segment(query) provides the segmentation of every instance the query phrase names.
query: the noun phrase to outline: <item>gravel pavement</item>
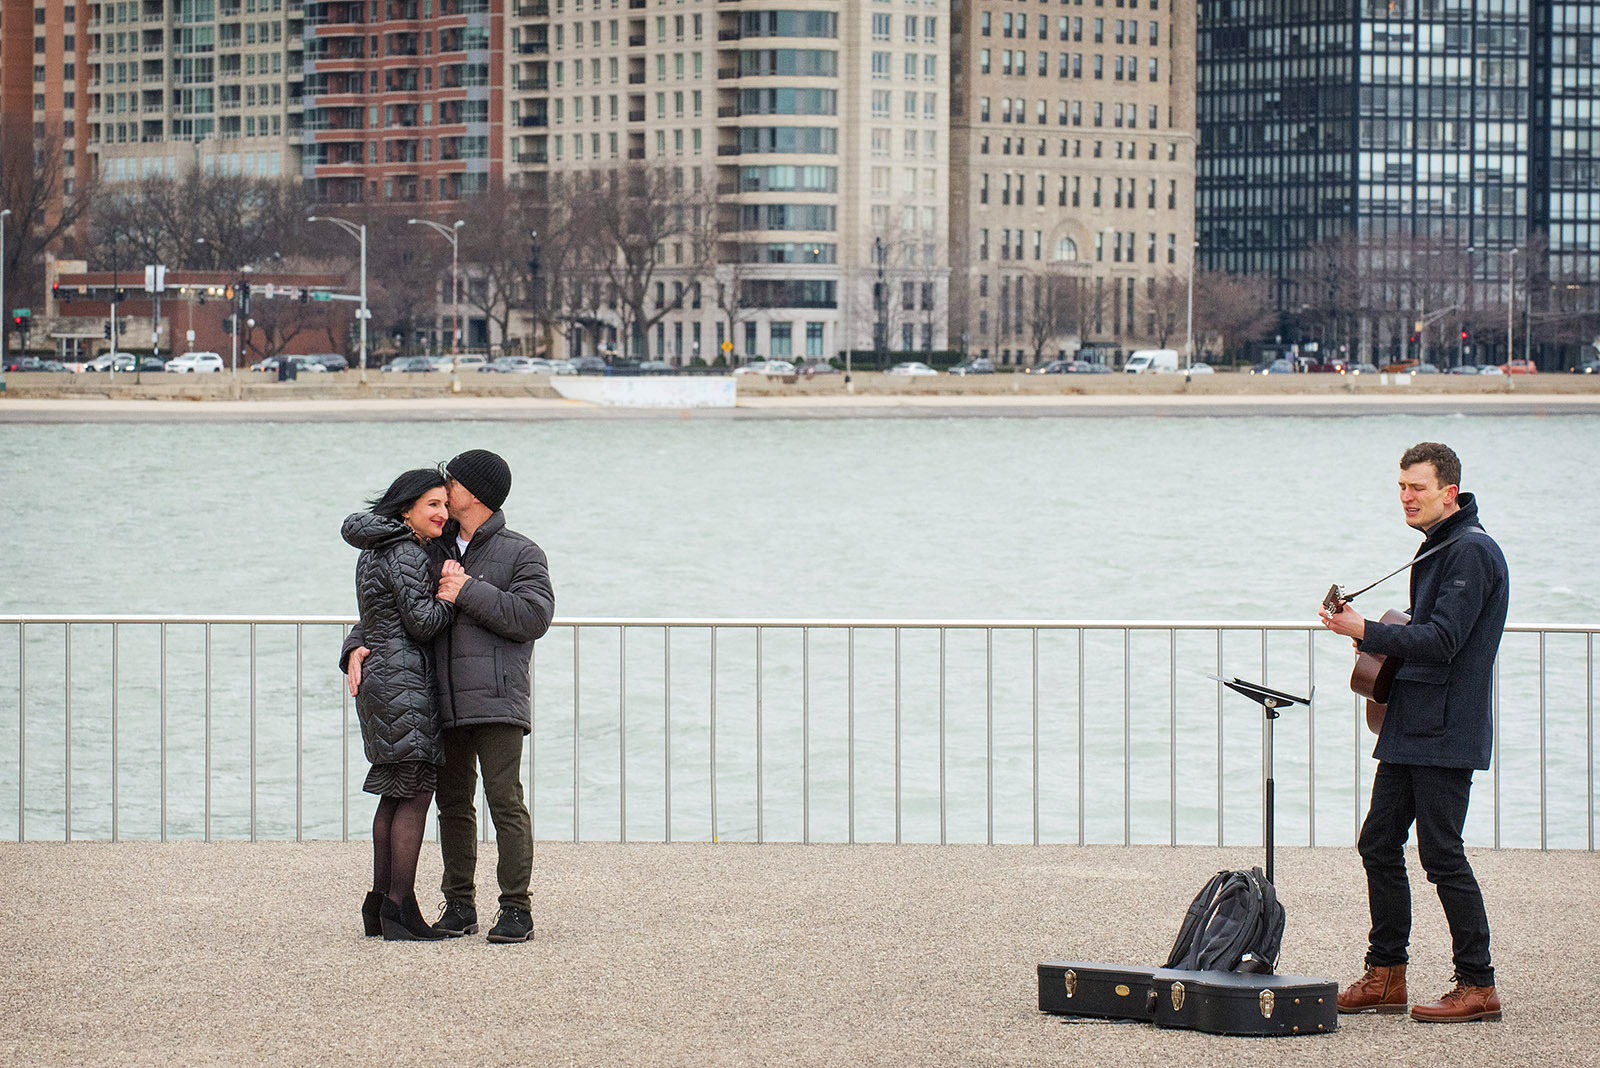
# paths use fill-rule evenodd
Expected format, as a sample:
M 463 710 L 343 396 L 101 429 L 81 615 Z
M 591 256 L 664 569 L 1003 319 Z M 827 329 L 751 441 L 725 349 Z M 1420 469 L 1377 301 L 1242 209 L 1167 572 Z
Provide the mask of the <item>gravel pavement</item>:
M 441 944 L 389 943 L 361 937 L 358 910 L 371 853 L 366 843 L 140 843 L 0 844 L 0 880 L 13 899 L 0 922 L 0 1065 L 562 1065 L 782 1066 L 1177 1065 L 1185 1068 L 1318 1065 L 1583 1066 L 1600 1064 L 1600 1026 L 1594 994 L 1600 951 L 1600 854 L 1477 850 L 1472 858 L 1487 895 L 1505 1021 L 1428 1026 L 1400 1017 L 1352 1017 L 1335 1034 L 1281 1039 L 1223 1038 L 1122 1023 L 1074 1022 L 1037 1013 L 1035 964 L 1059 958 L 1159 964 L 1191 896 L 1214 870 L 1260 863 L 1259 852 L 1241 848 L 666 844 L 538 844 L 532 890 L 537 939 L 525 945 L 491 946 L 480 935 Z M 1365 926 L 1364 881 L 1353 849 L 1279 849 L 1276 874 L 1289 919 L 1280 971 L 1349 981 L 1359 972 Z M 1450 979 L 1448 936 L 1432 889 L 1416 869 L 1412 996 L 1440 994 Z M 424 845 L 421 900 L 431 916 L 440 866 L 435 845 Z M 494 850 L 482 848 L 478 873 L 493 879 Z M 493 888 L 481 888 L 479 904 L 492 920 Z

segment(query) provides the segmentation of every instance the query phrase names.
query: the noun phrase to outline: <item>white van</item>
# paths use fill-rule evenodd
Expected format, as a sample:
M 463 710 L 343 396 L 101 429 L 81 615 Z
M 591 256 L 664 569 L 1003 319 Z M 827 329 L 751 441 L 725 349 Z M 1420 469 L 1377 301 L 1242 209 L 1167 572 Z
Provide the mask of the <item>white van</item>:
M 186 352 L 168 362 L 165 370 L 175 373 L 220 373 L 225 369 L 220 354 L 212 352 Z
M 1176 350 L 1166 349 L 1157 350 L 1137 350 L 1131 353 L 1124 367 L 1125 373 L 1132 374 L 1175 372 L 1179 370 L 1179 355 Z

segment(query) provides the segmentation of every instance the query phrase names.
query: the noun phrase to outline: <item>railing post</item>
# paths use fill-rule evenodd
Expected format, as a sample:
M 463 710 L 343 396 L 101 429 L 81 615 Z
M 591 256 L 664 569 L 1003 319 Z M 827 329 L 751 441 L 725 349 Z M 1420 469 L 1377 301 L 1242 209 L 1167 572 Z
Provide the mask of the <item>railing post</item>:
M 855 700 L 854 668 L 855 640 L 855 627 L 848 627 L 847 656 L 847 839 L 851 845 L 855 843 L 855 785 L 854 764 L 855 742 L 854 710 Z
M 160 626 L 160 684 L 161 688 L 160 707 L 160 840 L 166 842 L 168 834 L 168 697 L 167 672 L 168 650 L 168 624 L 164 621 Z
M 295 701 L 296 733 L 295 761 L 296 773 L 296 842 L 303 841 L 303 633 L 303 624 L 295 623 L 296 672 Z
M 250 655 L 249 725 L 249 837 L 252 842 L 257 841 L 257 662 L 257 625 L 253 622 L 249 625 Z
M 894 694 L 893 715 L 894 759 L 894 796 L 895 844 L 902 844 L 902 738 L 901 697 L 901 627 L 895 626 L 894 634 L 893 690 Z
M 626 705 L 627 683 L 626 652 L 626 626 L 619 626 L 619 787 L 618 791 L 619 807 L 619 842 L 623 844 L 627 842 L 626 788 Z
M 755 629 L 756 649 L 755 680 L 755 707 L 754 711 L 756 779 L 756 836 L 758 845 L 764 842 L 764 790 L 763 737 L 764 729 L 763 711 L 763 677 L 764 671 L 763 646 L 764 628 L 758 625 Z
M 64 839 L 69 843 L 72 839 L 72 730 L 71 675 L 72 641 L 71 622 L 64 625 L 64 827 Z
M 341 683 L 341 708 L 340 731 L 341 755 L 340 774 L 341 841 L 349 842 L 349 799 L 348 766 L 350 695 L 348 685 Z M 348 637 L 351 629 L 348 625 L 341 627 L 341 651 L 344 642 Z
M 811 773 L 809 684 L 809 643 L 810 627 L 802 627 L 802 752 L 801 757 L 802 779 L 802 843 L 810 844 L 810 795 Z
M 1032 844 L 1037 847 L 1040 843 L 1040 757 L 1039 734 L 1040 730 L 1039 715 L 1039 631 L 1035 626 L 1031 631 L 1032 714 L 1032 747 L 1031 752 L 1032 774 Z
M 1086 844 L 1086 782 L 1086 755 L 1085 751 L 1086 733 L 1086 718 L 1085 704 L 1086 698 L 1085 637 L 1084 628 L 1078 627 L 1077 632 L 1077 753 L 1078 760 L 1077 777 L 1077 809 L 1078 839 L 1077 843 L 1080 847 Z
M 663 755 L 664 767 L 664 842 L 672 843 L 671 744 L 671 659 L 670 655 L 671 635 L 671 626 L 663 626 L 663 680 L 664 751 Z
M 19 621 L 18 628 L 18 805 L 17 839 L 19 843 L 25 841 L 26 795 L 26 623 Z
M 207 842 L 212 841 L 212 624 L 208 622 L 205 626 L 204 677 L 204 837 Z
M 719 836 L 717 797 L 717 756 L 716 745 L 717 727 L 716 704 L 717 682 L 717 628 L 714 624 L 710 629 L 710 678 L 709 701 L 709 790 L 712 842 L 718 842 Z
M 940 827 L 940 845 L 947 844 L 946 746 L 946 642 L 948 630 L 944 627 L 939 627 L 938 708 L 939 782 L 938 787 Z
M 581 756 L 580 743 L 580 708 L 581 664 L 580 649 L 581 627 L 573 626 L 573 711 L 572 722 L 573 738 L 572 769 L 572 792 L 573 804 L 572 827 L 572 841 L 577 844 L 580 840 L 580 760 Z
M 112 842 L 119 842 L 119 709 L 118 705 L 119 689 L 119 648 L 120 624 L 113 622 L 111 637 L 111 703 L 110 707 L 111 727 L 111 837 Z M 163 685 L 163 699 L 166 690 Z
M 988 626 L 985 630 L 986 637 L 985 680 L 986 706 L 986 843 L 992 846 L 994 842 L 994 785 L 993 678 L 993 628 Z

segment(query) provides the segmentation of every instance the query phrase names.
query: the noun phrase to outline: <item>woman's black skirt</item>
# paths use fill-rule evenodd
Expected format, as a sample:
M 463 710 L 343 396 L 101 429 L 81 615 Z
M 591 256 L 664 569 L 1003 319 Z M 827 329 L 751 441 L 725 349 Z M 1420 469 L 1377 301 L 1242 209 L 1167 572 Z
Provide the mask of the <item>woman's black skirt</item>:
M 375 764 L 371 768 L 362 788 L 367 792 L 388 797 L 410 798 L 422 793 L 430 793 L 436 791 L 437 777 L 437 765 L 421 761 L 403 761 L 394 763 Z

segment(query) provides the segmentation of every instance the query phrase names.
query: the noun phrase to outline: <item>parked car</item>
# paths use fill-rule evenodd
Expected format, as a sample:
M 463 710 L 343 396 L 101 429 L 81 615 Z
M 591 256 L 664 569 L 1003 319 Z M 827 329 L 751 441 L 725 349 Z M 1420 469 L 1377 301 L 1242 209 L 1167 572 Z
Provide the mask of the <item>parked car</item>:
M 1487 364 L 1479 368 L 1479 374 L 1489 376 L 1501 376 L 1505 374 L 1500 365 Z
M 326 367 L 311 356 L 299 355 L 288 355 L 280 357 L 273 357 L 258 362 L 250 367 L 251 371 L 276 374 L 285 361 L 292 363 L 299 374 L 312 373 L 326 373 Z
M 1572 373 L 1595 375 L 1600 373 L 1600 360 L 1591 360 L 1570 369 Z
M 1112 368 L 1108 365 L 1091 361 L 1074 360 L 1069 361 L 1065 369 L 1065 373 L 1082 374 L 1113 374 Z
M 546 369 L 537 365 L 545 363 L 521 356 L 506 356 L 484 363 L 476 369 L 481 373 L 495 373 L 512 374 L 535 373 L 541 372 Z
M 1190 365 L 1187 369 L 1188 374 L 1211 374 L 1215 373 L 1213 367 L 1206 363 L 1202 362 L 1197 362 Z
M 310 354 L 302 358 L 321 365 L 326 372 L 341 372 L 349 369 L 350 365 L 347 359 L 342 354 L 328 353 Z
M 1499 365 L 1503 374 L 1535 374 L 1539 372 L 1533 360 L 1512 360 L 1507 364 Z
M 383 367 L 383 372 L 404 373 L 431 373 L 436 369 L 433 363 L 427 356 L 401 356 L 393 359 Z
M 674 369 L 673 365 L 666 361 L 660 360 L 644 360 L 636 367 L 639 374 L 652 374 L 656 375 L 673 373 Z
M 1392 361 L 1381 366 L 1380 370 L 1384 373 L 1402 373 L 1411 371 L 1418 365 L 1419 361 L 1412 359 L 1404 360 Z
M 485 357 L 479 354 L 464 354 L 457 357 L 454 361 L 456 370 L 460 372 L 474 371 L 483 366 L 488 362 Z
M 996 373 L 991 359 L 983 357 L 977 357 L 955 365 L 948 369 L 949 374 L 957 375 L 980 374 L 991 374 Z
M 125 352 L 106 352 L 97 357 L 85 366 L 85 371 L 104 372 L 108 371 L 125 372 L 131 372 L 137 368 L 137 359 L 133 354 Z
M 1348 366 L 1348 373 L 1353 375 L 1372 374 L 1377 374 L 1378 371 L 1375 365 L 1368 363 L 1355 363 Z
M 577 373 L 576 368 L 573 361 L 565 359 L 555 359 L 546 361 L 549 365 L 549 373 L 555 375 L 572 375 Z
M 810 360 L 802 363 L 798 368 L 798 373 L 807 376 L 837 374 L 842 372 L 829 362 L 822 360 Z
M 733 374 L 737 375 L 756 374 L 767 374 L 768 361 L 764 359 L 756 359 L 733 369 Z
M 901 376 L 931 376 L 939 374 L 936 370 L 919 361 L 906 361 L 895 365 L 888 370 L 886 374 Z
M 221 373 L 225 368 L 220 354 L 212 352 L 191 352 L 180 354 L 165 365 L 165 371 L 172 373 Z
M 1479 366 L 1464 364 L 1449 369 L 1448 373 L 1454 375 L 1476 375 L 1481 373 Z
M 581 374 L 605 374 L 607 367 L 605 360 L 598 356 L 588 355 L 579 357 L 575 360 L 571 361 L 574 368 L 574 373 Z
M 165 362 L 159 358 L 154 356 L 142 357 L 138 362 L 138 370 L 142 372 L 163 372 L 165 369 Z

